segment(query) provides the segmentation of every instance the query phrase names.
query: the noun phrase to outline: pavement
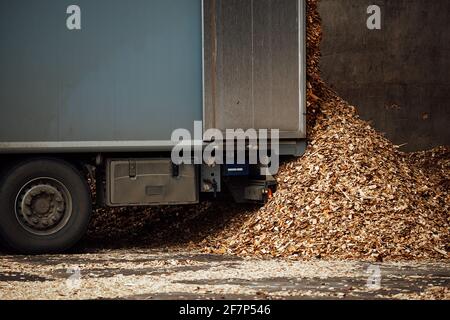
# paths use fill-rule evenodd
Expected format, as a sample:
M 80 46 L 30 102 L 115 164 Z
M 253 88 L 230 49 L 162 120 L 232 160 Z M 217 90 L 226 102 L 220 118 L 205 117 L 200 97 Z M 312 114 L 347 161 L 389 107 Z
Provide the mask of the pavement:
M 66 255 L 23 256 L 0 254 L 0 300 L 29 299 L 136 299 L 140 300 L 199 299 L 446 299 L 450 299 L 450 262 L 418 263 L 414 262 L 373 264 L 355 261 L 296 261 L 273 259 L 247 259 L 230 256 L 212 255 L 180 248 L 125 248 L 123 249 L 95 249 Z

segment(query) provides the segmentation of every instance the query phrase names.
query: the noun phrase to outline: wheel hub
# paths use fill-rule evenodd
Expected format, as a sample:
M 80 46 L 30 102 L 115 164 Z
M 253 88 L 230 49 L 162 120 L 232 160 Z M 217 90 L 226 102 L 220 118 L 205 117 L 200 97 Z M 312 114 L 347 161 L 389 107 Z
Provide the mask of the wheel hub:
M 50 204 L 49 198 L 40 198 L 36 200 L 34 206 L 31 208 L 38 214 L 47 214 L 51 207 L 51 202 Z
M 63 186 L 58 182 L 51 179 L 39 179 L 29 183 L 22 188 L 17 198 L 16 205 L 16 214 L 19 221 L 26 229 L 35 234 L 43 234 L 47 235 L 57 232 L 64 226 L 67 221 L 67 216 L 70 215 L 71 208 L 70 197 Z

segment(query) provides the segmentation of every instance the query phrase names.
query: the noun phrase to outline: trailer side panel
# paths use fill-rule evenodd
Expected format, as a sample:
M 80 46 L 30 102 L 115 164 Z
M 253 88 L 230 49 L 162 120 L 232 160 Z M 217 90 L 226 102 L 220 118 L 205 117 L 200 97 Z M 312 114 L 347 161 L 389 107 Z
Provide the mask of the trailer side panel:
M 192 129 L 194 121 L 202 119 L 202 31 L 201 0 L 73 0 L 0 0 L 0 140 L 4 146 L 14 147 L 14 141 L 32 147 L 35 143 L 68 143 L 78 142 L 102 145 L 111 141 L 119 145 L 126 145 L 126 141 L 157 141 L 170 141 L 172 131 L 177 128 Z M 67 8 L 76 2 L 81 11 L 81 30 L 69 30 L 66 20 L 72 16 L 67 13 Z

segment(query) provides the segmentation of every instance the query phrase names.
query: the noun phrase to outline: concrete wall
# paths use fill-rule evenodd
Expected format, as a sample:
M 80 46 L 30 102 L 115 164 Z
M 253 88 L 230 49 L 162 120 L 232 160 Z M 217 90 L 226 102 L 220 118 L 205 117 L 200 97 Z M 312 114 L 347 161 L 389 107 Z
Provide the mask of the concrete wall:
M 323 21 L 324 40 L 322 46 L 323 57 L 321 63 L 323 78 L 343 97 L 358 107 L 361 117 L 372 122 L 376 128 L 397 144 L 406 144 L 404 150 L 419 150 L 441 145 L 450 145 L 450 0 L 321 0 L 320 9 Z M 368 30 L 366 26 L 368 5 L 377 4 L 382 8 L 382 30 Z

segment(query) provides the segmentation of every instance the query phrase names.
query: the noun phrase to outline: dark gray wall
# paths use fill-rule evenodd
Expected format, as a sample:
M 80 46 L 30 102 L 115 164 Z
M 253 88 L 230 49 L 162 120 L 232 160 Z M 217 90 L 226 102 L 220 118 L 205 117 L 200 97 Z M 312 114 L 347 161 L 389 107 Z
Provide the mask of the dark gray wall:
M 322 45 L 322 57 L 321 66 L 323 78 L 343 97 L 358 107 L 362 118 L 372 121 L 376 128 L 397 144 L 407 143 L 403 150 L 419 150 L 441 145 L 450 145 L 450 0 L 321 0 L 320 11 L 323 21 L 324 39 Z M 379 5 L 382 9 L 382 30 L 371 31 L 366 28 L 367 7 L 373 4 Z

